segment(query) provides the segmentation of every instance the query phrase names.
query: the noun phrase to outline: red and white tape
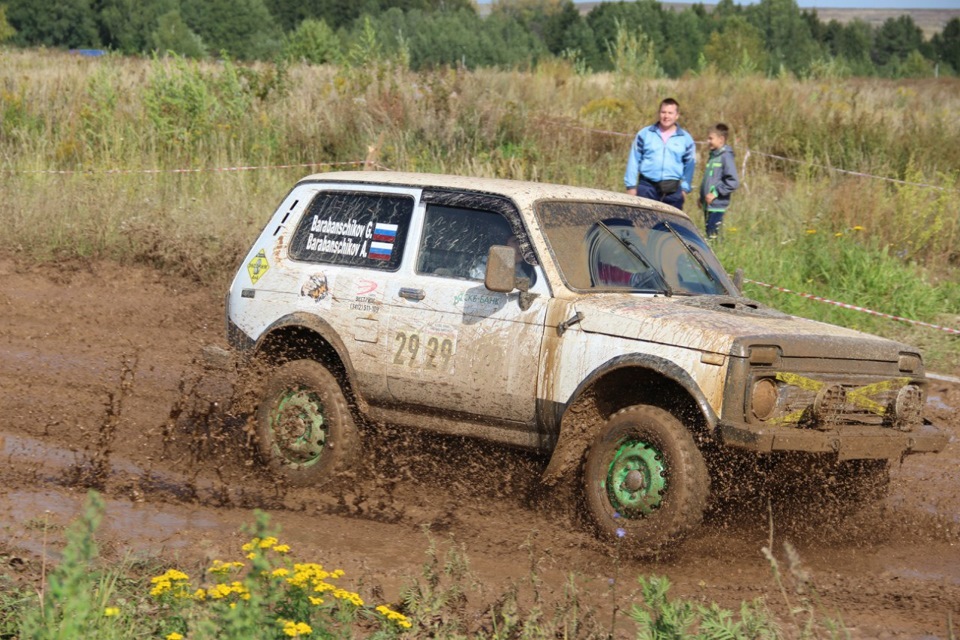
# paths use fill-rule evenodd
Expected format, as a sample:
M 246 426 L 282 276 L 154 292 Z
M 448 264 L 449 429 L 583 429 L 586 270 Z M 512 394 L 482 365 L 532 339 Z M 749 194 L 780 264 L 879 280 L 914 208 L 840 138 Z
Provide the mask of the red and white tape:
M 75 174 L 146 174 L 179 173 L 224 172 L 234 172 L 273 169 L 324 167 L 357 166 L 369 166 L 385 170 L 390 170 L 379 163 L 362 160 L 356 161 L 330 162 L 320 162 L 296 164 L 201 168 L 157 169 L 99 169 L 57 170 L 26 170 L 4 169 L 3 171 L 13 173 L 36 174 L 56 174 L 60 175 Z
M 856 305 L 836 301 L 807 293 L 798 292 L 785 288 L 749 279 L 744 279 L 745 282 L 782 292 L 789 293 L 813 300 L 837 306 L 842 308 L 854 310 L 885 318 L 939 330 L 953 334 L 960 335 L 960 329 L 942 326 L 880 312 Z

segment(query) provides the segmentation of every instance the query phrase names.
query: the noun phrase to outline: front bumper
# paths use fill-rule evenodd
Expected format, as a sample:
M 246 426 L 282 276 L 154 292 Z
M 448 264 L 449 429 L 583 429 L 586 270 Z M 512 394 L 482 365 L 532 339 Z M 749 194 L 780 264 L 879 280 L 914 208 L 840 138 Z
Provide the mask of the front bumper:
M 928 422 L 908 432 L 869 425 L 849 425 L 826 431 L 785 426 L 757 425 L 721 421 L 717 428 L 720 438 L 725 445 L 762 453 L 778 451 L 791 451 L 815 453 L 836 453 L 839 460 L 856 459 L 897 459 L 912 453 L 937 452 L 943 449 L 949 441 L 949 436 Z

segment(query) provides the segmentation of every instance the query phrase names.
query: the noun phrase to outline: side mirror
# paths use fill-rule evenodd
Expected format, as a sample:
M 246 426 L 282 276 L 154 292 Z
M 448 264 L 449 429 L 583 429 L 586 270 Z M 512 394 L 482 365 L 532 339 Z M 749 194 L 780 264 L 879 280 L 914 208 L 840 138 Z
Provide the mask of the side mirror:
M 484 281 L 485 287 L 491 291 L 508 293 L 516 289 L 516 268 L 515 264 L 516 256 L 515 249 L 511 247 L 502 245 L 494 245 L 489 248 Z

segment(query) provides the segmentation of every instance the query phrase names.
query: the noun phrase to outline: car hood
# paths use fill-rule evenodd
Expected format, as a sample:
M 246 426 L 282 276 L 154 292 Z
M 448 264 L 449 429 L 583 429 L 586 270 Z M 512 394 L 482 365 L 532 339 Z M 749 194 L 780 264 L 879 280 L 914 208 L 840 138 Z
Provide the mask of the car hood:
M 916 349 L 887 339 L 829 324 L 789 315 L 745 298 L 724 296 L 668 297 L 644 297 L 633 295 L 605 295 L 576 301 L 573 309 L 584 316 L 578 325 L 583 331 L 683 347 L 745 358 L 751 345 L 778 345 L 784 357 L 806 357 L 896 362 L 902 351 L 916 353 Z

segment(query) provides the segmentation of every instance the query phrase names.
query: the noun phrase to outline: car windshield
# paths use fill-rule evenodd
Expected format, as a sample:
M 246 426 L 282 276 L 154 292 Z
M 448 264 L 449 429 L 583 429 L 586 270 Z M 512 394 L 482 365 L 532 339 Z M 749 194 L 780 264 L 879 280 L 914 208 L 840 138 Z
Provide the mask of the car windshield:
M 736 290 L 716 257 L 687 218 L 645 208 L 625 205 L 569 201 L 541 201 L 536 206 L 537 216 L 562 276 L 571 288 L 581 291 L 622 291 L 680 295 L 733 295 Z

